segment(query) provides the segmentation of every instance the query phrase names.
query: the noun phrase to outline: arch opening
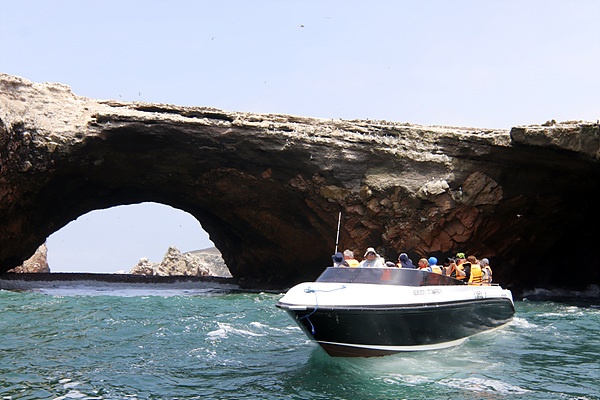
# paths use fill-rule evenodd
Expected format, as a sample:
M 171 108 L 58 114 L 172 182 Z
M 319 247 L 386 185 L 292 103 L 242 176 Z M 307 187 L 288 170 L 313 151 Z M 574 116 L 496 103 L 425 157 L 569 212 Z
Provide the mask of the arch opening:
M 48 262 L 51 272 L 121 273 L 128 273 L 144 257 L 153 263 L 160 263 L 171 245 L 183 253 L 211 249 L 215 246 L 197 219 L 185 211 L 159 203 L 151 202 L 144 202 L 137 204 L 122 205 L 104 209 L 94 210 L 82 215 L 59 230 L 53 233 L 47 238 Z

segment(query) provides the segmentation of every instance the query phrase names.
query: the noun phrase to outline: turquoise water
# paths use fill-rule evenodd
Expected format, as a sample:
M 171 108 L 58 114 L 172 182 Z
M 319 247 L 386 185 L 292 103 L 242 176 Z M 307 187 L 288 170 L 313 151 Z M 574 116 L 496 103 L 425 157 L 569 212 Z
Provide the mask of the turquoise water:
M 516 317 L 511 324 L 499 330 L 478 335 L 457 347 L 438 351 L 413 353 L 366 359 L 332 359 L 306 338 L 285 312 L 273 306 L 282 295 L 262 293 L 231 293 L 182 290 L 160 291 L 117 291 L 80 289 L 33 292 L 0 291 L 0 399 L 397 399 L 600 399 L 600 308 L 592 305 L 523 301 L 516 303 Z

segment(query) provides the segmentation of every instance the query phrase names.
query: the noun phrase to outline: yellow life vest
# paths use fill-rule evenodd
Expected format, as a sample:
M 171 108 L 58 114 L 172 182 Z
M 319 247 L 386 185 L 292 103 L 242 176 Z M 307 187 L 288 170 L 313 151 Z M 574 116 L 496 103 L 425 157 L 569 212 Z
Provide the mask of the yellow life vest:
M 483 276 L 483 272 L 480 265 L 478 264 L 471 264 L 471 272 L 468 284 L 479 285 L 483 284 L 482 283 Z
M 359 266 L 359 262 L 357 260 L 353 259 L 347 259 L 345 260 L 349 266 L 350 267 L 355 268 Z
M 442 270 L 439 265 L 435 265 L 431 267 L 433 273 L 442 274 Z

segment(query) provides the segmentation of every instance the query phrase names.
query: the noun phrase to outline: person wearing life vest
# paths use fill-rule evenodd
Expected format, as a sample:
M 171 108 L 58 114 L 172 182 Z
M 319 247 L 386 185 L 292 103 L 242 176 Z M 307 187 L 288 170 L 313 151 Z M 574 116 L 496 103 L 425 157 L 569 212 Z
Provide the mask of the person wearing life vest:
M 347 265 L 350 267 L 354 268 L 359 266 L 359 262 L 355 259 L 354 260 L 354 255 L 352 251 L 348 249 L 346 249 L 343 253 L 344 259 Z
M 440 266 L 438 265 L 437 264 L 437 258 L 435 257 L 429 257 L 428 262 L 429 265 L 431 269 L 431 272 L 439 274 L 442 274 L 442 270 Z
M 486 285 L 490 285 L 492 281 L 492 271 L 490 266 L 489 265 L 489 261 L 487 258 L 483 258 L 480 262 L 483 274 L 482 283 Z
M 471 285 L 481 285 L 483 280 L 483 272 L 481 266 L 478 261 L 476 257 L 471 254 L 466 260 L 471 264 L 470 275 L 468 282 Z
M 445 263 L 444 264 L 443 273 L 447 276 L 457 279 L 464 279 L 465 277 L 465 272 L 462 270 L 458 269 L 456 265 L 456 261 L 452 258 L 447 258 Z
M 457 274 L 456 278 L 465 282 L 468 282 L 470 275 L 470 263 L 466 260 L 465 253 L 459 252 L 456 256 L 456 264 Z
M 421 270 L 429 272 L 432 272 L 432 270 L 427 259 L 423 258 L 421 258 L 418 262 L 418 269 Z

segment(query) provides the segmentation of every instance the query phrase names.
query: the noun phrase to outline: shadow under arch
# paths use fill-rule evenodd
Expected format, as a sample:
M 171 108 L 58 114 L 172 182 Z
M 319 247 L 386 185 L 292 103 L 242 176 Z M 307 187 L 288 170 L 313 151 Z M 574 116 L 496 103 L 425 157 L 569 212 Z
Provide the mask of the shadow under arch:
M 0 242 L 12 245 L 0 248 L 0 269 L 5 271 L 22 263 L 49 236 L 80 216 L 92 211 L 122 205 L 150 202 L 164 204 L 189 213 L 199 222 L 219 251 L 232 276 L 245 288 L 278 289 L 312 275 L 318 274 L 333 248 L 334 234 L 331 230 L 336 216 L 326 209 L 336 207 L 325 200 L 307 201 L 307 195 L 297 188 L 306 184 L 298 176 L 299 170 L 306 170 L 310 176 L 318 170 L 304 167 L 288 157 L 283 163 L 265 150 L 243 146 L 235 150 L 228 141 L 233 140 L 229 136 L 217 139 L 208 134 L 189 130 L 184 126 L 174 126 L 169 123 L 126 125 L 97 117 L 96 121 L 108 125 L 97 135 L 89 135 L 63 153 L 58 151 L 49 156 L 49 169 L 27 175 L 27 182 L 15 181 L 15 206 L 3 209 L 7 222 L 5 231 L 0 233 Z M 279 169 L 270 173 L 272 165 L 279 165 Z

